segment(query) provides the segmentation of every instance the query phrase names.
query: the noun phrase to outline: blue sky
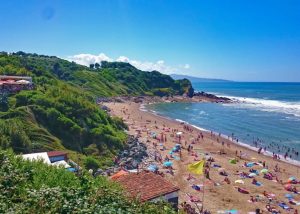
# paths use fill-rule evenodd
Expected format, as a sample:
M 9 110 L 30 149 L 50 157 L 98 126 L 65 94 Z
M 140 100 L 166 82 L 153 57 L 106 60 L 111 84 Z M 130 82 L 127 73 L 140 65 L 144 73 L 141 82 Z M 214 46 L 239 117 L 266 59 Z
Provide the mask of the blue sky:
M 6 51 L 16 51 L 20 50 L 42 54 L 54 55 L 74 60 L 83 64 L 103 59 L 111 60 L 128 61 L 140 68 L 148 70 L 157 69 L 166 73 L 180 73 L 203 77 L 221 78 L 245 81 L 300 81 L 300 1 L 284 0 L 205 0 L 96 0 L 50 0 L 12 0 L 0 2 L 0 49 Z

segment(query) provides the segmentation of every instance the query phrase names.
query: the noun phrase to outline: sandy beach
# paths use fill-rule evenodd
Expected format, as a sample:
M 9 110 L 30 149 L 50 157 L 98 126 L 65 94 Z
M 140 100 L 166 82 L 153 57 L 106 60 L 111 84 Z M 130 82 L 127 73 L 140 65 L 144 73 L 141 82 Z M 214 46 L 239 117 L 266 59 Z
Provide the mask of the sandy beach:
M 300 201 L 300 195 L 287 190 L 286 187 L 291 188 L 300 188 L 299 184 L 287 184 L 289 178 L 293 176 L 297 179 L 299 178 L 298 167 L 294 165 L 274 159 L 244 147 L 235 144 L 229 139 L 203 131 L 177 121 L 171 120 L 140 109 L 142 103 L 137 103 L 128 101 L 123 103 L 104 103 L 111 110 L 110 114 L 123 118 L 124 122 L 129 126 L 129 134 L 138 135 L 140 141 L 146 144 L 149 152 L 157 156 L 162 157 L 162 163 L 167 156 L 173 163 L 173 170 L 165 169 L 160 161 L 152 161 L 159 166 L 159 171 L 163 172 L 164 176 L 180 188 L 179 203 L 188 202 L 193 208 L 201 207 L 203 193 L 204 195 L 204 209 L 208 210 L 212 213 L 229 210 L 236 210 L 240 213 L 245 213 L 254 212 L 258 208 L 265 213 L 272 213 L 266 210 L 269 206 L 282 213 L 297 213 L 297 202 Z M 193 175 L 189 176 L 187 165 L 208 157 L 214 160 L 213 162 L 207 161 L 209 174 L 209 179 L 204 177 L 204 175 Z M 180 143 L 182 148 L 181 154 L 175 152 L 172 159 L 170 152 L 177 143 Z M 266 171 L 272 176 L 268 179 L 263 177 Z M 289 194 L 294 198 L 288 200 L 285 194 Z M 252 177 L 247 177 L 251 174 L 256 173 L 254 181 Z M 178 132 L 182 132 L 179 142 Z M 280 202 L 285 202 L 286 208 L 283 203 L 279 207 Z M 223 171 L 228 176 L 221 175 Z M 231 160 L 237 161 L 234 165 Z M 198 189 L 194 187 L 200 187 L 200 191 L 195 189 Z M 264 173 L 260 171 L 266 169 Z

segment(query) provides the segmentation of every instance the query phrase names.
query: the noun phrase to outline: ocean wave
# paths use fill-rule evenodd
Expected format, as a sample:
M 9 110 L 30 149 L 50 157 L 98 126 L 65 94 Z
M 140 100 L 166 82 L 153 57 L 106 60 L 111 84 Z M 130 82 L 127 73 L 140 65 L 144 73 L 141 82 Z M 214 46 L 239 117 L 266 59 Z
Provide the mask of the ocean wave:
M 233 104 L 224 104 L 227 105 L 232 105 L 237 107 L 248 108 L 254 108 L 258 110 L 271 112 L 275 112 L 289 114 L 298 117 L 300 117 L 300 102 L 291 102 L 275 100 L 262 99 L 258 98 L 240 97 L 217 94 L 220 96 L 226 97 L 233 100 L 237 102 Z

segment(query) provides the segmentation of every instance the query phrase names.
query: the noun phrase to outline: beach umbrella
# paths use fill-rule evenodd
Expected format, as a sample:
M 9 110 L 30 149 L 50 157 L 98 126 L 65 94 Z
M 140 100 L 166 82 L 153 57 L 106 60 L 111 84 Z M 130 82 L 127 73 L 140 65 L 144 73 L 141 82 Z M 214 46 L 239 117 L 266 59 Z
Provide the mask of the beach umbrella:
M 254 173 L 250 173 L 249 176 L 250 177 L 254 177 L 258 175 Z
M 289 181 L 293 181 L 298 180 L 293 176 L 288 179 Z
M 182 135 L 184 133 L 181 132 L 177 132 L 176 135 Z
M 149 165 L 147 169 L 152 172 L 154 172 L 158 170 L 158 166 L 154 164 L 150 164 L 152 165 Z
M 168 167 L 170 167 L 174 164 L 170 161 L 167 161 L 163 163 L 163 166 Z
M 173 151 L 170 151 L 169 154 L 173 154 Z
M 291 194 L 285 194 L 285 197 L 289 199 L 293 199 L 291 198 L 295 197 Z
M 252 162 L 246 163 L 246 166 L 249 167 L 253 167 L 254 165 L 254 163 Z
M 268 169 L 262 169 L 260 172 L 264 174 L 268 173 Z
M 244 184 L 244 181 L 242 180 L 236 180 L 235 183 L 242 184 Z

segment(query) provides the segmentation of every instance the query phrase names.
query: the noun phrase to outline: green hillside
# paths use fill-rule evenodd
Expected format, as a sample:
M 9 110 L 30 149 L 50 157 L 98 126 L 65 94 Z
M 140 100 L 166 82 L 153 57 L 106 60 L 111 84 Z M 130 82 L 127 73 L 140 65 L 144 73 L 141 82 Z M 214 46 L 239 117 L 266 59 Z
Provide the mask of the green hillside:
M 151 72 L 143 72 L 126 63 L 113 62 L 115 63 L 103 62 L 101 68 L 93 69 L 55 57 L 20 52 L 9 54 L 1 52 L 0 57 L 0 74 L 11 75 L 27 75 L 32 77 L 36 88 L 31 91 L 22 91 L 14 95 L 1 94 L 0 101 L 0 147 L 5 148 L 11 148 L 18 153 L 24 153 L 60 149 L 66 149 L 72 152 L 96 158 L 97 163 L 102 165 L 110 164 L 111 158 L 118 150 L 122 148 L 127 137 L 124 131 L 125 126 L 120 118 L 112 118 L 99 108 L 94 101 L 100 96 L 135 95 L 171 95 L 188 93 L 193 90 L 188 80 L 174 80 L 170 77 L 155 71 Z

